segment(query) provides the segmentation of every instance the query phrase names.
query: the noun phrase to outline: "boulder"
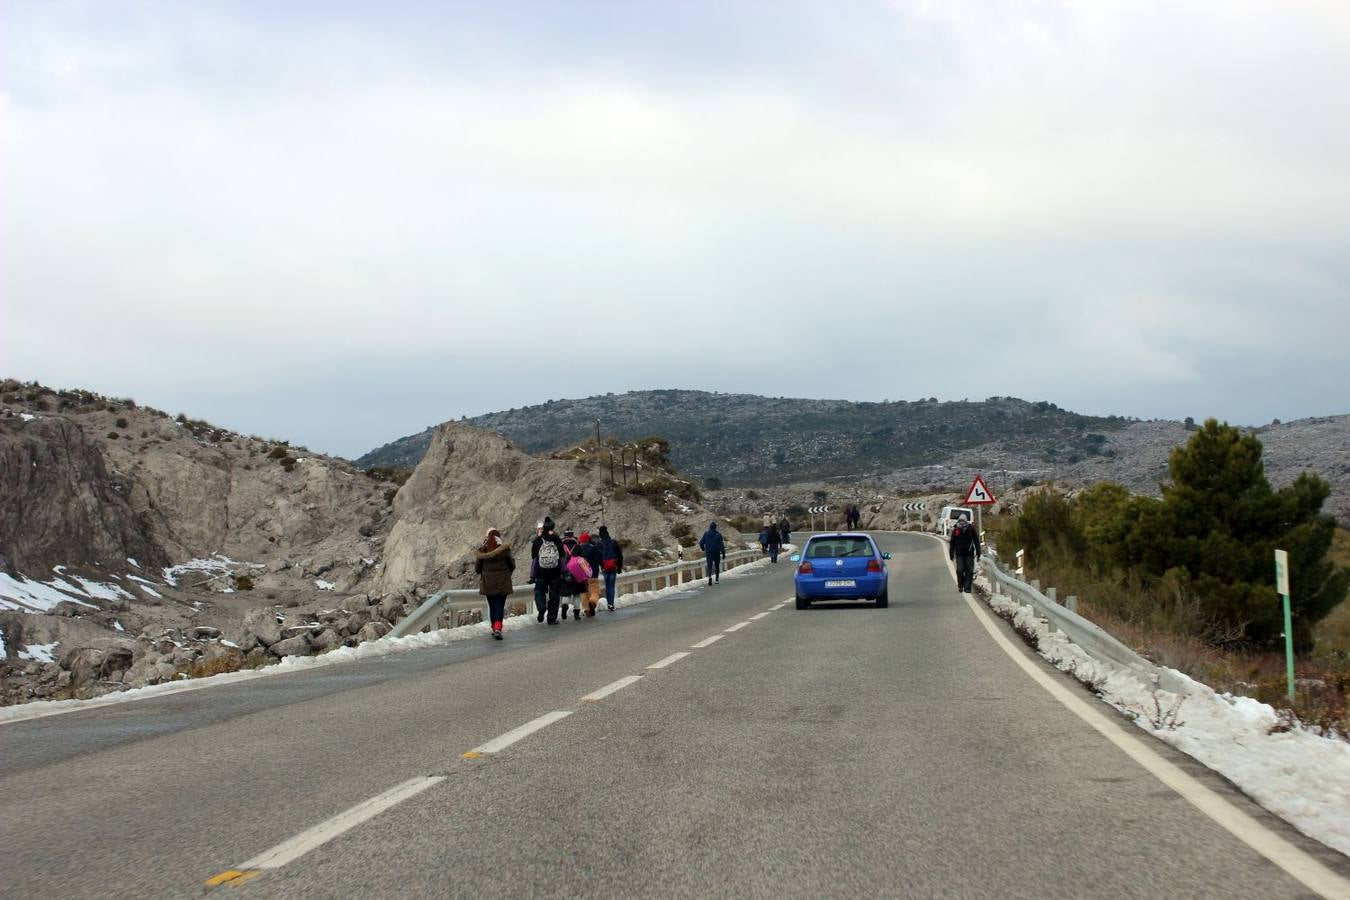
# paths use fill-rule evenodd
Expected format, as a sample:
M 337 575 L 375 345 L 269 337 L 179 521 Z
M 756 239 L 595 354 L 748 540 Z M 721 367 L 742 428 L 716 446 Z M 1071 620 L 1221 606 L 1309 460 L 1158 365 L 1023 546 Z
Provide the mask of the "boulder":
M 315 653 L 321 653 L 326 652 L 342 645 L 342 638 L 337 632 L 330 628 L 326 628 L 313 638 L 311 642 Z
M 247 652 L 244 657 L 243 663 L 245 667 L 256 669 L 268 664 L 272 658 L 265 648 L 260 645 L 257 645 Z
M 380 606 L 380 616 L 387 621 L 391 622 L 395 622 L 402 618 L 402 611 L 404 603 L 402 595 L 396 594 L 391 594 L 382 600 Z
M 199 625 L 192 628 L 190 634 L 193 639 L 202 641 L 219 639 L 221 635 L 220 629 L 209 626 L 203 626 Z
M 70 674 L 70 683 L 77 685 L 84 684 L 98 678 L 105 653 L 102 649 L 88 647 L 73 650 L 65 654 L 61 660 L 62 668 L 68 670 Z
M 301 655 L 310 655 L 311 644 L 308 633 L 306 632 L 276 642 L 269 647 L 270 652 L 278 657 Z
M 363 625 L 357 635 L 360 641 L 378 640 L 387 634 L 393 629 L 386 623 L 379 620 L 373 620 Z
M 257 639 L 259 643 L 269 647 L 281 640 L 281 634 L 280 627 L 272 610 L 268 609 L 256 609 L 249 612 L 244 618 L 243 627 Z
M 229 671 L 234 671 L 241 667 L 244 657 L 238 648 L 228 646 L 217 642 L 213 642 L 206 645 L 199 664 L 209 673 Z
M 358 610 L 346 618 L 341 627 L 342 634 L 346 636 L 354 635 L 360 632 L 363 627 L 370 621 L 370 614 L 364 610 Z
M 132 667 L 134 660 L 134 652 L 130 646 L 112 646 L 106 650 L 100 668 L 100 676 L 106 680 L 121 681 L 123 673 Z

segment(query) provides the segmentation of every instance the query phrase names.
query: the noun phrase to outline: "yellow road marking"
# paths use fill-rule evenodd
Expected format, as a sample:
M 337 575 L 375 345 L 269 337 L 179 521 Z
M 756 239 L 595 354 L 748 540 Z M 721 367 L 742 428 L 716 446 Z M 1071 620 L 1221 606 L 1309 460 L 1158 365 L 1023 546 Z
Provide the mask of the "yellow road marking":
M 480 758 L 483 754 L 473 751 L 469 751 L 461 754 L 462 758 L 467 759 L 475 759 Z
M 258 870 L 250 870 L 246 871 L 236 870 L 227 870 L 207 880 L 204 884 L 214 887 L 228 884 L 233 886 L 241 884 L 250 880 L 262 873 Z

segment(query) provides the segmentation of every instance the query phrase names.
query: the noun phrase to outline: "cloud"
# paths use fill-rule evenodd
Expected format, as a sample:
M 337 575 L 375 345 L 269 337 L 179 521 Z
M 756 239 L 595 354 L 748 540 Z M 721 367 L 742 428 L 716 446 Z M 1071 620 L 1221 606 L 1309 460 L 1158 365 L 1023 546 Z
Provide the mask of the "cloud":
M 1211 5 L 934 3 L 775 7 L 580 6 L 568 17 L 503 5 L 432 11 L 420 6 L 307 5 L 143 4 L 114 20 L 85 5 L 17 5 L 0 68 L 0 288 L 2 368 L 15 374 L 133 395 L 247 428 L 252 421 L 352 454 L 429 421 L 543 398 L 640 386 L 689 386 L 864 399 L 1006 395 L 1121 404 L 1108 412 L 1152 416 L 1166 393 L 1194 396 L 1236 420 L 1341 411 L 1350 370 L 1336 336 L 1350 333 L 1350 97 L 1328 86 L 1350 82 L 1346 16 L 1340 3 L 1281 5 L 1240 1 L 1215 17 Z M 1291 375 L 1288 408 L 1251 389 L 1227 362 L 1235 353 L 1321 366 L 1323 388 Z M 1000 363 L 956 371 L 943 357 L 971 350 Z M 571 378 L 545 387 L 524 373 L 544 367 Z M 343 396 L 365 412 L 343 418 Z M 371 410 L 378 396 L 408 398 Z

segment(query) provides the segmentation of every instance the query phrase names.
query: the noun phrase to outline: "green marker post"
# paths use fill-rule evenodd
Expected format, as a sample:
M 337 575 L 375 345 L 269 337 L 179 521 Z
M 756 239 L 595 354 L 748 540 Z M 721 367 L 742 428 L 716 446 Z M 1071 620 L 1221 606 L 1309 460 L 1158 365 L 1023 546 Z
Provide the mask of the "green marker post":
M 1287 551 L 1278 549 L 1274 551 L 1275 559 L 1277 590 L 1281 595 L 1283 601 L 1284 629 L 1287 665 L 1288 698 L 1292 701 L 1295 696 L 1295 682 L 1294 659 L 1292 640 L 1292 624 Z

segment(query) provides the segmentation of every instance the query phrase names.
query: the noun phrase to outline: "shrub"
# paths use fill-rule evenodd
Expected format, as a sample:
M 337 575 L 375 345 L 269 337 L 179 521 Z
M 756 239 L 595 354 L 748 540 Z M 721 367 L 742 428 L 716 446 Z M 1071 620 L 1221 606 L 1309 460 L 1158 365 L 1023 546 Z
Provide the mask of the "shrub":
M 691 534 L 692 528 L 687 521 L 676 521 L 670 525 L 669 531 L 672 536 L 678 539 Z
M 288 473 L 293 471 L 297 462 L 296 459 L 287 455 L 280 459 L 280 464 Z
M 114 440 L 119 439 L 119 435 L 117 431 L 112 431 L 107 434 L 107 438 Z
M 410 477 L 413 469 L 384 466 L 367 468 L 364 473 L 373 480 L 391 482 L 401 487 Z
M 128 428 L 128 421 L 124 418 L 119 417 L 115 423 L 116 427 L 124 430 Z
M 252 579 L 249 575 L 237 575 L 234 577 L 235 587 L 241 591 L 251 591 L 254 587 L 254 583 Z
M 289 455 L 286 447 L 278 445 L 272 448 L 267 455 L 270 459 L 280 459 L 287 458 Z

